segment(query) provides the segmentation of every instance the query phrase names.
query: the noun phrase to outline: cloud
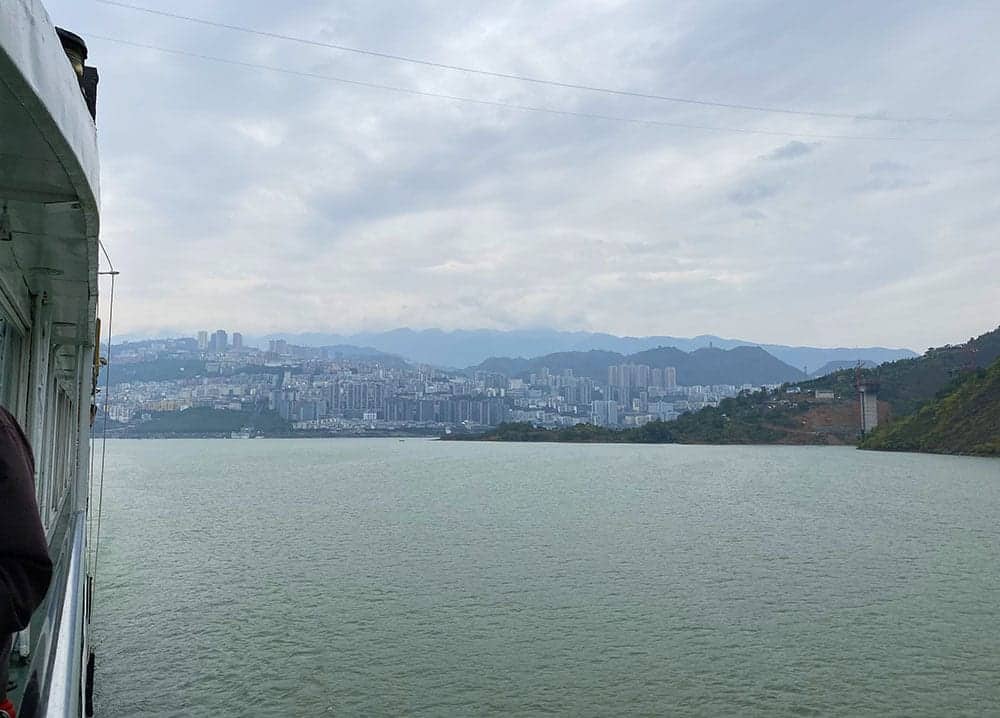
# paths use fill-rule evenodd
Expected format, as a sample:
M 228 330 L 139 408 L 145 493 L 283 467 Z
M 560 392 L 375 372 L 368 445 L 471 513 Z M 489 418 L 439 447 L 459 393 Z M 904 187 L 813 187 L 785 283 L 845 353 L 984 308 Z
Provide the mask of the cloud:
M 873 174 L 889 174 L 896 175 L 909 172 L 911 168 L 906 164 L 890 160 L 881 160 L 870 164 L 869 171 Z
M 102 238 L 122 272 L 116 287 L 115 328 L 134 334 L 225 327 L 251 334 L 279 331 L 547 326 L 631 334 L 720 334 L 787 343 L 937 346 L 987 329 L 986 310 L 996 304 L 987 269 L 1000 265 L 995 239 L 1000 211 L 1000 141 L 970 125 L 882 122 L 741 110 L 623 97 L 432 68 L 231 32 L 75 0 L 47 0 L 48 12 L 60 26 L 203 54 L 429 92 L 578 113 L 556 115 L 414 95 L 164 54 L 92 39 L 89 58 L 101 71 Z M 1000 22 L 1000 4 L 983 3 L 957 12 L 947 4 L 830 4 L 820 14 L 786 3 L 603 1 L 586 6 L 559 0 L 518 3 L 362 0 L 287 3 L 175 0 L 172 11 L 350 46 L 574 83 L 737 104 L 882 117 L 1000 117 L 1000 80 L 985 72 L 1000 56 L 992 31 Z M 608 121 L 594 115 L 640 118 L 781 135 L 689 129 Z M 976 142 L 917 142 L 926 137 L 977 138 Z M 935 295 L 906 291 L 934 278 Z M 844 140 L 837 136 L 889 137 L 893 140 Z M 815 307 L 837 307 L 834 317 Z
M 777 186 L 765 184 L 760 182 L 753 181 L 745 184 L 729 194 L 729 199 L 733 202 L 739 205 L 751 205 L 774 196 L 778 191 Z
M 809 143 L 793 140 L 781 146 L 766 154 L 760 157 L 764 160 L 785 160 L 797 158 L 810 153 L 815 149 L 820 146 L 820 142 L 809 142 Z
M 862 192 L 890 192 L 909 189 L 922 188 L 927 186 L 931 183 L 925 180 L 917 180 L 904 177 L 873 177 L 859 187 Z
M 871 164 L 869 170 L 869 179 L 860 186 L 859 191 L 864 192 L 893 192 L 902 190 L 922 188 L 931 184 L 928 180 L 916 177 L 911 167 L 903 163 L 890 160 L 882 160 Z

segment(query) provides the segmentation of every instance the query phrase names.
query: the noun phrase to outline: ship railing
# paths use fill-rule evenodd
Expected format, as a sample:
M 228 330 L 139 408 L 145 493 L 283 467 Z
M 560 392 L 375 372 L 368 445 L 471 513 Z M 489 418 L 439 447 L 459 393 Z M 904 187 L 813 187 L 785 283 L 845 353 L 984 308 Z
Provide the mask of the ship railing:
M 86 595 L 85 541 L 86 511 L 76 511 L 70 517 L 66 540 L 69 560 L 58 562 L 63 568 L 57 571 L 49 590 L 50 600 L 45 617 L 44 626 L 32 662 L 29 682 L 18 718 L 75 718 L 84 714 L 82 677 L 84 664 Z

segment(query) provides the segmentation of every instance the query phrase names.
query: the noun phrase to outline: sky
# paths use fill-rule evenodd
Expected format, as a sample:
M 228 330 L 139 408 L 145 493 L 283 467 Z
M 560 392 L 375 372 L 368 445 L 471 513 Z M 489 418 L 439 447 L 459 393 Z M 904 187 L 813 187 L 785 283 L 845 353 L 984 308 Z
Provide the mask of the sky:
M 52 21 L 84 36 L 100 75 L 98 126 L 102 167 L 102 238 L 118 270 L 113 323 L 118 334 L 171 335 L 223 328 L 257 335 L 279 331 L 375 331 L 400 327 L 458 329 L 554 328 L 631 335 L 718 335 L 785 344 L 906 346 L 917 350 L 962 341 L 1000 324 L 1000 3 L 847 2 L 540 0 L 505 2 L 317 0 L 133 0 L 144 7 L 301 38 L 502 73 L 657 95 L 819 114 L 747 110 L 594 92 L 431 67 L 168 18 L 88 0 L 46 0 Z M 547 108 L 575 114 L 544 113 L 391 91 L 249 66 L 256 65 L 498 103 Z M 231 64 L 113 42 L 98 36 L 245 63 Z

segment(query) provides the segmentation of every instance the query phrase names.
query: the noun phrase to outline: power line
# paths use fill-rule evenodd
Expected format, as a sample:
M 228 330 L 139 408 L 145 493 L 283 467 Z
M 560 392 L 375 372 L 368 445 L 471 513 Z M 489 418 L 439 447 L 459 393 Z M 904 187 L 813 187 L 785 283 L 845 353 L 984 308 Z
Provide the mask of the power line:
M 961 142 L 977 141 L 969 138 L 918 137 L 822 134 L 682 123 L 643 118 L 635 118 L 528 105 L 439 93 L 336 76 L 226 58 L 194 52 L 135 42 L 93 33 L 84 33 L 87 37 L 133 47 L 240 67 L 328 81 L 416 96 L 443 99 L 458 102 L 520 111 L 631 124 L 693 130 L 807 139 L 866 141 Z
M 435 68 L 555 87 L 621 96 L 717 108 L 846 120 L 904 123 L 956 123 L 973 124 L 969 121 L 935 117 L 899 117 L 801 110 L 766 106 L 753 105 L 670 96 L 545 79 L 519 74 L 502 72 L 451 64 L 310 39 L 160 10 L 113 0 L 94 0 L 99 3 L 154 15 L 275 39 Z

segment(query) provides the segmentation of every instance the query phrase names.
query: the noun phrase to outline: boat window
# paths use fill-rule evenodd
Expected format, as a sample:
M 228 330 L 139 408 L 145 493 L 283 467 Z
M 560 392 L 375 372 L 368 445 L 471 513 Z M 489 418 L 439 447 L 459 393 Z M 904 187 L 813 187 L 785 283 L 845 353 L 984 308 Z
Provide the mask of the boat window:
M 21 417 L 23 387 L 22 376 L 23 359 L 22 355 L 23 339 L 17 327 L 0 310 L 0 403 L 16 416 Z

